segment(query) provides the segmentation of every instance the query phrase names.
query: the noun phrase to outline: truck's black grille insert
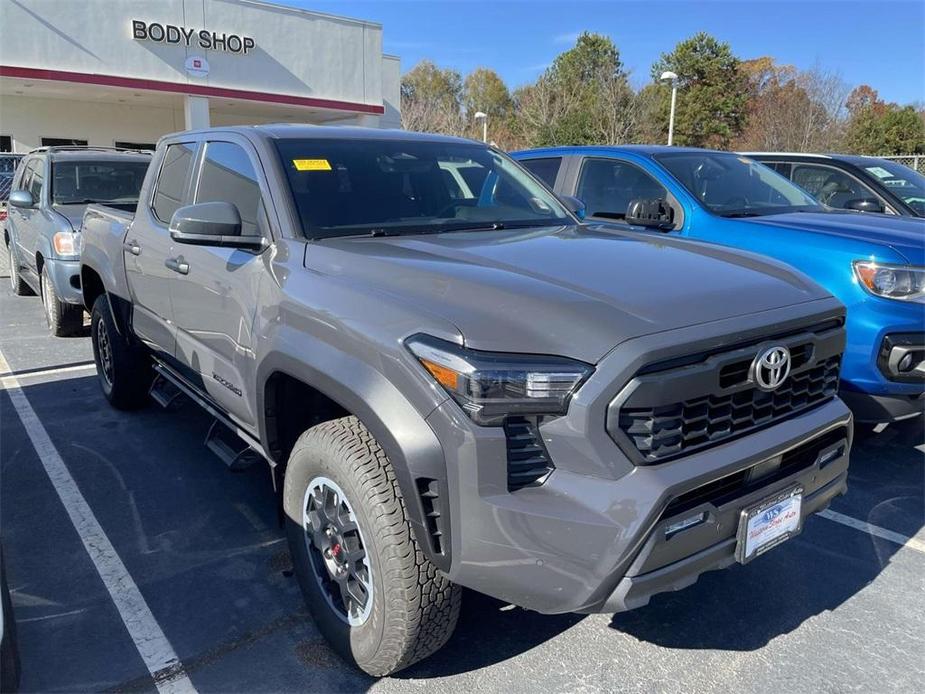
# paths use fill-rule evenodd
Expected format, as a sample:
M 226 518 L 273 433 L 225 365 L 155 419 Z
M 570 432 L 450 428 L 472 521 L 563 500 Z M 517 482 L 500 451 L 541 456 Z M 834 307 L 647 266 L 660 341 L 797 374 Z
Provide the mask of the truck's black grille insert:
M 507 452 L 507 482 L 509 491 L 515 491 L 524 487 L 541 484 L 554 468 L 543 443 L 536 421 L 522 417 L 512 417 L 505 420 L 503 427 L 505 432 Z
M 444 521 L 443 504 L 443 497 L 440 492 L 440 486 L 438 480 L 427 478 L 417 478 L 418 492 L 420 496 L 425 521 L 434 554 L 443 554 Z
M 659 462 L 706 447 L 775 422 L 819 404 L 835 395 L 838 386 L 840 355 L 833 355 L 802 371 L 794 371 L 776 391 L 767 392 L 751 386 L 724 394 L 710 394 L 652 407 L 633 407 L 632 396 L 619 409 L 618 426 L 642 457 L 642 462 Z
M 665 519 L 695 508 L 707 502 L 719 507 L 739 497 L 810 468 L 826 450 L 842 444 L 843 448 L 847 449 L 848 433 L 846 428 L 839 427 L 787 451 L 781 455 L 779 463 L 771 472 L 756 479 L 750 473 L 750 468 L 725 476 L 677 496 L 670 501 L 662 515 Z M 844 454 L 845 450 L 835 449 L 838 454 L 833 456 L 832 461 Z M 830 460 L 819 466 L 824 467 Z M 764 465 L 760 462 L 756 467 Z

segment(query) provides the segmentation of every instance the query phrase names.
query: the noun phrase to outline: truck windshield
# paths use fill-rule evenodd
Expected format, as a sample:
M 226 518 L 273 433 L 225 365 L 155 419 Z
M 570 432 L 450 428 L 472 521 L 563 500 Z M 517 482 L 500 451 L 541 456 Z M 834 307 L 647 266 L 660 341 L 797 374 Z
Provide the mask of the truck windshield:
M 555 196 L 506 156 L 480 144 L 395 140 L 282 139 L 275 141 L 306 237 L 315 238 L 366 233 L 394 234 L 423 233 L 487 228 L 498 229 L 575 223 Z
M 654 156 L 698 201 L 711 211 L 721 216 L 741 217 L 809 211 L 818 212 L 826 209 L 800 188 L 771 169 L 746 157 L 731 153 L 703 151 L 695 152 L 660 153 Z
M 925 176 L 914 170 L 898 163 L 887 160 L 876 160 L 876 164 L 864 165 L 864 169 L 870 174 L 874 176 L 887 188 L 910 206 L 919 214 L 925 216 Z
M 57 205 L 99 203 L 132 209 L 137 203 L 148 165 L 146 160 L 133 159 L 123 161 L 103 160 L 97 161 L 89 160 L 55 161 L 52 165 L 52 204 Z

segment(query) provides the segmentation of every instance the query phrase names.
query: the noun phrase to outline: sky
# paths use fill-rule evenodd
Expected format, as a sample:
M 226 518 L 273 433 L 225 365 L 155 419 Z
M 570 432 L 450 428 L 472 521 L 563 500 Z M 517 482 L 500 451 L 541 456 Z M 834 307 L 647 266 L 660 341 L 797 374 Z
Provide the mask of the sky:
M 572 46 L 579 33 L 586 30 L 608 35 L 615 43 L 636 87 L 649 81 L 651 63 L 677 43 L 701 30 L 731 44 L 734 53 L 742 59 L 770 55 L 780 63 L 807 69 L 817 64 L 835 71 L 851 86 L 866 83 L 877 89 L 884 100 L 902 103 L 925 102 L 925 0 L 779 0 L 770 3 L 765 0 L 666 0 L 642 1 L 496 0 L 491 2 L 452 0 L 274 0 L 283 4 L 382 23 L 384 51 L 401 57 L 403 73 L 424 57 L 465 74 L 479 66 L 494 68 L 511 88 L 533 81 L 558 54 Z

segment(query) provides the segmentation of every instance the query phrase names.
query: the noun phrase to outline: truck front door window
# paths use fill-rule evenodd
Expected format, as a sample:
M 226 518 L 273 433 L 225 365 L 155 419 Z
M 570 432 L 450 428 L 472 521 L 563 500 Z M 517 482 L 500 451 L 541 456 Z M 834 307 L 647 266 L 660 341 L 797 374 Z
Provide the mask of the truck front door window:
M 877 199 L 878 197 L 873 191 L 848 174 L 834 167 L 814 164 L 796 164 L 793 169 L 792 178 L 793 182 L 800 186 L 825 205 L 838 208 L 844 208 L 846 203 L 852 200 L 870 198 Z
M 667 199 L 667 190 L 640 168 L 627 162 L 611 159 L 592 159 L 586 159 L 582 167 L 577 190 L 577 195 L 586 205 L 589 217 L 601 217 L 609 219 L 621 219 L 625 217 L 629 201 L 636 199 Z
M 223 201 L 234 203 L 238 209 L 242 223 L 242 235 L 251 236 L 259 235 L 258 221 L 261 213 L 261 193 L 257 174 L 245 150 L 237 144 L 225 142 L 208 142 L 195 197 L 195 203 Z

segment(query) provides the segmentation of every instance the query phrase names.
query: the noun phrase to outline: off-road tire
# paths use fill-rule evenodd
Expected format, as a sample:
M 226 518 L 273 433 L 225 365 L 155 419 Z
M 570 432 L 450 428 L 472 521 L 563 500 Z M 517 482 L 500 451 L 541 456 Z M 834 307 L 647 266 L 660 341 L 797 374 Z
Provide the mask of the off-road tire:
M 99 381 L 104 395 L 113 407 L 122 410 L 131 410 L 141 408 L 149 402 L 148 394 L 153 378 L 153 372 L 150 359 L 140 346 L 130 343 L 117 331 L 106 294 L 99 297 L 94 304 L 91 314 L 91 341 Z M 100 344 L 108 345 L 110 370 L 107 377 L 104 353 L 107 349 Z
M 389 675 L 431 655 L 445 644 L 457 624 L 462 590 L 450 582 L 425 557 L 411 530 L 404 502 L 391 463 L 372 435 L 356 417 L 351 416 L 318 424 L 302 434 L 291 452 L 285 477 L 283 499 L 290 551 L 298 581 L 317 625 L 332 647 L 346 660 L 374 677 Z M 306 490 L 311 481 L 320 477 L 330 479 L 342 489 L 355 514 L 372 570 L 372 607 L 366 622 L 352 627 L 338 615 L 322 591 L 311 562 L 308 536 L 302 524 Z
M 12 292 L 15 296 L 30 296 L 34 293 L 31 288 L 23 279 L 19 271 L 19 264 L 15 255 L 14 242 L 11 238 L 7 246 L 11 288 Z
M 83 306 L 69 304 L 60 300 L 53 284 L 47 274 L 45 266 L 40 273 L 40 283 L 41 295 L 48 327 L 52 335 L 58 337 L 65 337 L 73 334 L 81 329 L 83 325 Z

